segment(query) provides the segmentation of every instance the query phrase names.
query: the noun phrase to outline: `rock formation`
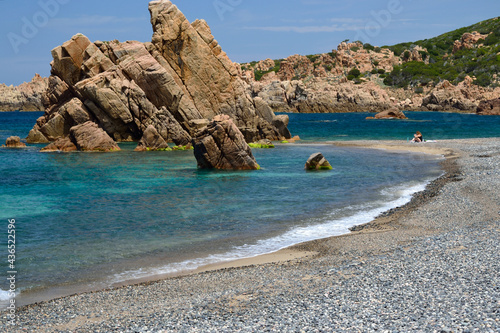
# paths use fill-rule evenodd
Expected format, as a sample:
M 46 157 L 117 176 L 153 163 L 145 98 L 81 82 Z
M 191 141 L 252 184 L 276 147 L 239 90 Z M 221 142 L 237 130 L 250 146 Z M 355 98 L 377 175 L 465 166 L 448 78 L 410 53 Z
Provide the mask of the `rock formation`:
M 329 162 L 326 159 L 320 152 L 311 155 L 307 161 L 305 165 L 305 169 L 308 170 L 331 170 L 333 169 Z
M 63 137 L 65 138 L 60 138 L 41 149 L 41 152 L 73 152 L 78 150 L 76 146 L 71 140 L 69 137 Z
M 67 152 L 81 151 L 86 152 L 113 152 L 120 151 L 119 147 L 113 139 L 101 128 L 95 123 L 91 121 L 88 121 L 84 123 L 70 128 L 68 137 L 59 137 L 56 141 L 52 142 L 41 150 L 43 152 L 56 152 L 54 151 Z
M 143 136 L 139 142 L 137 147 L 134 151 L 147 151 L 164 150 L 169 148 L 168 144 L 163 138 L 157 131 L 155 127 L 151 125 L 145 130 Z
M 21 141 L 20 137 L 16 136 L 12 136 L 8 138 L 7 137 L 4 147 L 9 148 L 25 148 L 26 146 L 26 144 L 22 142 Z
M 18 86 L 7 86 L 4 84 L 0 84 L 0 111 L 42 111 L 45 109 L 42 103 L 42 94 L 46 91 L 48 84 L 48 79 L 36 74 L 30 82 L 24 83 Z
M 86 122 L 86 123 L 72 127 L 70 130 L 70 139 L 75 145 L 79 151 L 99 151 L 104 152 L 119 151 L 120 149 L 114 140 L 101 128 L 95 123 L 91 121 Z
M 396 106 L 396 103 L 392 101 L 388 93 L 378 85 L 372 82 L 367 82 L 362 85 L 358 85 L 346 80 L 327 80 L 320 78 L 315 78 L 310 80 L 306 83 L 298 80 L 292 81 L 275 81 L 267 85 L 257 82 L 252 86 L 253 94 L 261 98 L 270 105 L 275 112 L 295 112 L 314 113 L 337 112 L 349 112 L 353 111 L 357 112 L 376 111 L 384 110 Z
M 476 85 L 471 77 L 467 77 L 456 86 L 445 80 L 437 84 L 431 81 L 407 88 L 390 87 L 384 84 L 384 78 L 397 67 L 409 62 L 422 62 L 428 65 L 432 57 L 431 52 L 422 46 L 412 45 L 406 49 L 391 48 L 402 54 L 396 54 L 387 47 L 376 47 L 358 42 L 351 43 L 343 42 L 336 49 L 329 53 L 304 56 L 300 55 L 293 55 L 287 58 L 273 61 L 269 59 L 258 62 L 246 63 L 239 65 L 239 74 L 242 79 L 249 83 L 251 95 L 260 97 L 276 112 L 303 112 L 307 113 L 328 112 L 378 112 L 394 108 L 411 111 L 457 111 L 470 112 L 475 111 L 481 100 L 496 98 L 500 95 L 500 88 L 493 85 L 487 89 Z M 488 36 L 474 32 L 464 34 L 455 50 L 467 48 L 482 47 L 481 40 Z M 492 83 L 499 83 L 499 75 L 492 74 Z M 362 75 L 349 75 L 352 69 L 358 70 Z M 259 81 L 255 74 L 263 74 Z
M 253 99 L 247 92 L 246 84 L 238 75 L 235 64 L 231 62 L 212 35 L 209 27 L 203 19 L 189 23 L 184 15 L 169 0 L 151 1 L 149 7 L 154 34 L 150 43 L 131 41 L 121 43 L 117 41 L 91 43 L 88 38 L 80 34 L 74 36 L 71 40 L 52 50 L 51 76 L 48 81 L 48 88 L 43 97 L 46 113 L 38 120 L 28 137 L 28 142 L 50 142 L 69 135 L 72 127 L 91 121 L 96 124 L 116 141 L 138 141 L 143 137 L 147 129 L 152 127 L 165 142 L 173 142 L 181 147 L 189 144 L 193 135 L 199 130 L 200 125 L 220 114 L 228 114 L 249 142 L 265 138 L 276 140 L 289 135 L 284 119 L 277 117 L 264 101 Z
M 500 88 L 490 89 L 481 87 L 473 84 L 473 79 L 467 76 L 465 79 L 456 86 L 445 80 L 438 84 L 435 88 L 431 90 L 429 94 L 423 98 L 422 105 L 422 110 L 439 111 L 460 111 L 475 112 L 481 100 L 488 100 L 500 95 Z
M 253 156 L 251 148 L 246 142 L 244 137 L 235 124 L 228 115 L 219 115 L 214 117 L 213 121 L 196 135 L 193 140 L 194 152 L 199 168 L 204 169 L 237 170 L 258 170 L 260 167 Z
M 483 41 L 487 38 L 489 34 L 481 34 L 476 31 L 474 31 L 470 33 L 464 33 L 462 36 L 460 40 L 456 40 L 454 43 L 453 49 L 452 53 L 455 53 L 463 49 L 471 49 L 476 46 L 476 45 L 480 40 L 484 40 Z
M 500 98 L 496 98 L 491 100 L 483 101 L 480 103 L 477 109 L 477 114 L 482 115 L 500 115 Z
M 365 119 L 408 119 L 402 111 L 396 108 L 392 108 L 392 109 L 384 111 L 378 113 L 373 117 L 368 117 Z

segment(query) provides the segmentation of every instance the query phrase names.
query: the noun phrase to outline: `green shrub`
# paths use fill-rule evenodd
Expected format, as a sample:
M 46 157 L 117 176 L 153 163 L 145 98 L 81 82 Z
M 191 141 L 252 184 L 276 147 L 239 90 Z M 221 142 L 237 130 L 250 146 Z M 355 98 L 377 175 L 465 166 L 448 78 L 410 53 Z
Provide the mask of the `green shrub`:
M 356 78 L 360 76 L 361 74 L 361 73 L 358 68 L 355 68 L 351 69 L 348 73 L 349 76 L 354 76 Z
M 316 62 L 316 61 L 319 57 L 319 55 L 306 55 L 306 56 L 312 63 Z
M 363 46 L 363 48 L 369 51 L 373 51 L 375 48 L 375 47 L 368 43 L 365 43 Z
M 275 60 L 275 65 L 273 68 L 266 71 L 256 70 L 254 72 L 256 81 L 260 81 L 263 75 L 264 75 L 271 72 L 278 72 L 281 68 L 281 60 Z
M 475 79 L 474 84 L 485 87 L 489 86 L 492 82 L 490 75 L 487 73 L 482 73 L 476 77 L 476 81 Z

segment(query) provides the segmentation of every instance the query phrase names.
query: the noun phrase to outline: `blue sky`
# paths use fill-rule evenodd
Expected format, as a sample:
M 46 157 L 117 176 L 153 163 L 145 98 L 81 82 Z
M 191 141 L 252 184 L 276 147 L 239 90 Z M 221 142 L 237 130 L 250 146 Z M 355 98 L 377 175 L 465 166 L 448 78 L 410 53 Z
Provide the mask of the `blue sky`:
M 291 0 L 285 1 L 259 0 L 173 0 L 190 21 L 202 18 L 208 22 L 215 37 L 234 62 L 244 62 L 268 58 L 279 59 L 294 54 L 311 54 L 329 52 L 345 39 L 358 40 L 380 46 L 434 37 L 442 33 L 500 15 L 500 2 L 496 0 L 459 1 L 455 0 L 341 0 Z M 37 73 L 47 77 L 50 73 L 51 50 L 78 33 L 83 33 L 92 41 L 117 39 L 121 41 L 129 40 L 150 41 L 152 32 L 149 20 L 148 1 L 102 0 L 37 0 L 31 1 L 0 0 L 0 82 L 16 85 L 29 80 Z

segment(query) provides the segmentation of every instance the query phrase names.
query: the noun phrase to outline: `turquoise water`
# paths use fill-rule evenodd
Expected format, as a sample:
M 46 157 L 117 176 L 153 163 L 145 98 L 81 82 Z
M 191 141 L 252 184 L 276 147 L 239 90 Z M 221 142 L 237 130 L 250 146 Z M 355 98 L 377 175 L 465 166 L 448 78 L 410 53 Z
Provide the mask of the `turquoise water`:
M 289 127 L 292 133 L 300 133 L 301 139 L 312 141 L 345 140 L 404 140 L 413 138 L 413 133 L 420 130 L 426 140 L 435 140 L 469 138 L 483 138 L 500 136 L 500 116 L 480 116 L 473 114 L 465 114 L 434 112 L 404 112 L 409 120 L 366 120 L 366 117 L 375 115 L 372 113 L 343 113 L 321 114 L 289 114 L 290 120 Z
M 263 170 L 247 172 L 202 171 L 197 169 L 192 151 L 135 153 L 135 144 L 121 144 L 123 152 L 108 154 L 93 153 L 39 154 L 39 145 L 19 150 L 0 149 L 0 220 L 5 231 L 9 219 L 16 218 L 17 232 L 16 264 L 19 271 L 17 284 L 20 299 L 39 291 L 51 292 L 61 288 L 68 294 L 85 286 L 96 289 L 129 280 L 190 270 L 205 264 L 253 256 L 274 251 L 304 241 L 346 233 L 351 226 L 368 222 L 384 211 L 408 202 L 415 191 L 422 190 L 427 182 L 441 175 L 437 157 L 421 154 L 401 154 L 375 150 L 342 148 L 311 142 L 329 140 L 338 135 L 346 135 L 350 138 L 366 138 L 362 126 L 348 122 L 349 117 L 357 118 L 360 114 L 302 115 L 293 114 L 290 129 L 306 140 L 300 145 L 278 145 L 276 149 L 253 151 Z M 40 113 L 0 113 L 0 141 L 13 134 L 25 137 Z M 335 168 L 332 172 L 306 172 L 303 168 L 308 156 L 320 150 Z M 400 135 L 394 122 L 369 122 L 374 127 L 387 123 L 385 134 L 391 139 Z M 6 249 L 8 233 L 0 233 L 0 248 Z M 1 260 L 0 271 L 8 272 L 6 260 Z M 343 123 L 342 129 L 329 127 L 338 122 Z M 7 290 L 7 283 L 2 279 L 0 289 Z M 475 117 L 462 122 L 467 124 L 481 117 Z M 6 293 L 0 291 L 0 300 L 6 298 Z

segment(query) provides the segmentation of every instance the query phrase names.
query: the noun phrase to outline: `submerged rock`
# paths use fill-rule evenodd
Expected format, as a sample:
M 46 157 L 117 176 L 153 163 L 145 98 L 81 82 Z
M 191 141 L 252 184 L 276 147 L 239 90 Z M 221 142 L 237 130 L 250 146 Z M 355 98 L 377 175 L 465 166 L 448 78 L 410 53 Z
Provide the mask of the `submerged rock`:
M 16 136 L 12 136 L 6 139 L 5 147 L 10 148 L 25 148 L 26 146 L 26 144 L 22 142 L 21 141 L 20 137 Z
M 329 162 L 326 159 L 319 151 L 318 153 L 312 154 L 307 161 L 305 165 L 305 169 L 308 170 L 331 170 L 333 169 Z
M 193 140 L 194 154 L 197 160 L 199 168 L 206 169 L 235 170 L 257 170 L 261 168 L 257 163 L 248 144 L 245 142 L 245 138 L 228 115 L 217 115 L 209 125 L 199 132 Z

